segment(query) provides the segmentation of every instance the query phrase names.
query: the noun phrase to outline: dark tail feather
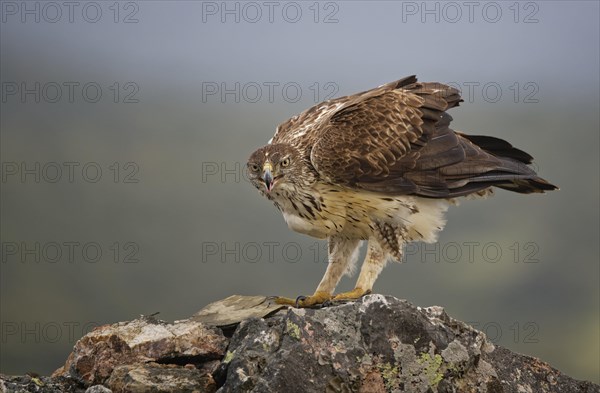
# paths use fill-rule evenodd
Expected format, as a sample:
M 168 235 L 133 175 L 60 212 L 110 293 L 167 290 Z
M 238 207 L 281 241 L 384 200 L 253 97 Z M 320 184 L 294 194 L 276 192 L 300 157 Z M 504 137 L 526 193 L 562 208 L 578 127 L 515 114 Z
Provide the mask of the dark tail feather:
M 495 137 L 476 135 L 469 135 L 461 133 L 459 134 L 490 154 L 491 154 L 503 161 L 503 171 L 505 176 L 510 178 L 512 173 L 514 178 L 503 181 L 496 182 L 494 186 L 511 191 L 525 194 L 532 193 L 542 193 L 546 191 L 555 190 L 559 188 L 546 180 L 537 176 L 536 172 L 527 165 L 532 163 L 533 157 L 525 152 L 512 146 L 509 142 Z
M 530 165 L 534 158 L 529 154 L 519 149 L 502 139 L 480 135 L 469 135 L 457 132 L 461 136 L 487 153 L 490 154 L 500 161 L 493 170 L 482 173 L 475 176 L 470 176 L 469 183 L 474 184 L 478 183 L 482 186 L 487 184 L 507 190 L 524 194 L 539 193 L 559 189 L 555 185 L 540 177 L 537 174 Z M 465 147 L 468 152 L 468 147 Z
M 495 137 L 476 135 L 469 135 L 460 133 L 460 135 L 474 143 L 484 150 L 496 156 L 511 158 L 526 164 L 530 164 L 534 160 L 532 156 L 525 152 L 512 146 L 509 142 Z
M 515 180 L 509 183 L 503 184 L 496 184 L 497 187 L 507 190 L 515 192 L 527 194 L 532 193 L 542 193 L 546 191 L 556 190 L 558 187 L 550 183 L 544 179 L 536 176 L 530 179 L 523 179 Z

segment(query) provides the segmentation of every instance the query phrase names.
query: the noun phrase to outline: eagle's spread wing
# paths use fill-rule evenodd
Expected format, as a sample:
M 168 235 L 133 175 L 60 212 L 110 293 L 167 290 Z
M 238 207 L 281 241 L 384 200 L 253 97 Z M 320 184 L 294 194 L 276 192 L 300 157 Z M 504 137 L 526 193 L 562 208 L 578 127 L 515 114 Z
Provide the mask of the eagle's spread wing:
M 461 102 L 458 90 L 438 83 L 420 83 L 412 76 L 354 96 L 344 97 L 317 105 L 280 126 L 273 142 L 292 143 L 307 153 L 314 168 L 324 180 L 349 187 L 390 194 L 413 194 L 428 197 L 446 198 L 465 195 L 495 186 L 519 192 L 536 192 L 556 188 L 540 178 L 528 166 L 532 157 L 499 138 L 463 135 L 449 128 L 451 117 L 445 111 Z

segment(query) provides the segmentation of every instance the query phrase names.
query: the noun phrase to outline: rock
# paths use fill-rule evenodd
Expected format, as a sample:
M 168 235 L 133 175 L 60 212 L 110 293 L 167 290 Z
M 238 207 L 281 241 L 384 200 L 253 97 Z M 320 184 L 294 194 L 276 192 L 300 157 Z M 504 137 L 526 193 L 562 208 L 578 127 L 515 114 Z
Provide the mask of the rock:
M 253 318 L 242 322 L 231 339 L 227 354 L 223 362 L 228 364 L 225 379 L 219 393 L 237 392 L 446 392 L 600 392 L 600 387 L 587 382 L 575 381 L 537 359 L 513 353 L 490 343 L 484 334 L 461 322 L 450 318 L 440 307 L 418 308 L 405 301 L 379 295 L 369 295 L 356 302 L 329 308 L 315 309 L 286 309 L 267 319 Z
M 216 383 L 211 375 L 202 372 L 194 368 L 179 367 L 172 365 L 164 365 L 153 363 L 148 364 L 141 364 L 117 366 L 106 383 L 113 393 L 123 393 L 127 392 L 136 393 L 143 393 L 148 391 L 150 387 L 155 391 L 163 392 L 182 393 L 192 392 L 201 393 L 214 393 L 217 389 Z
M 492 344 L 483 333 L 450 317 L 440 307 L 418 308 L 403 300 L 381 295 L 369 295 L 355 302 L 318 309 L 299 309 L 270 306 L 264 297 L 231 297 L 212 304 L 187 320 L 168 323 L 149 318 L 99 327 L 78 341 L 65 365 L 51 377 L 0 377 L 1 391 L 84 392 L 86 387 L 90 393 L 119 392 L 330 392 L 395 392 L 488 392 L 492 393 L 553 392 L 600 392 L 600 386 L 572 379 L 538 359 L 514 353 Z
M 35 392 L 40 393 L 83 393 L 87 390 L 85 388 L 69 378 L 59 377 L 33 376 L 29 375 L 19 376 L 8 376 L 0 374 L 0 392 L 7 393 Z
M 101 385 L 95 385 L 86 389 L 85 393 L 113 393 L 111 390 Z
M 64 366 L 52 375 L 70 377 L 85 384 L 103 384 L 111 375 L 116 366 L 154 362 L 166 364 L 171 363 L 183 366 L 189 363 L 201 364 L 207 361 L 223 358 L 228 341 L 219 330 L 192 320 L 177 321 L 171 324 L 151 318 L 144 317 L 133 321 L 98 327 L 77 342 L 72 353 Z

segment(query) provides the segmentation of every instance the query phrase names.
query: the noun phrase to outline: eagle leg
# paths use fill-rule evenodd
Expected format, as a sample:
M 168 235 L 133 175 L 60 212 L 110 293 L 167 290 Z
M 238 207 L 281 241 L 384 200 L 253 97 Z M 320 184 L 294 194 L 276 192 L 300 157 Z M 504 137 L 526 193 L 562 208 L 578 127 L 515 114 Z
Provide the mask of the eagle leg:
M 345 300 L 356 300 L 367 294 L 371 293 L 374 283 L 386 264 L 390 254 L 382 248 L 380 241 L 375 238 L 370 238 L 368 245 L 368 250 L 355 287 L 352 291 L 341 293 L 333 297 L 332 301 Z
M 360 239 L 349 239 L 345 237 L 337 236 L 333 236 L 328 239 L 329 257 L 328 255 L 329 262 L 325 273 L 320 283 L 315 292 L 312 296 L 300 296 L 295 300 L 283 297 L 279 297 L 273 298 L 276 304 L 286 305 L 300 308 L 315 307 L 326 304 L 332 299 L 334 291 L 343 274 L 351 272 L 357 257 L 360 244 Z

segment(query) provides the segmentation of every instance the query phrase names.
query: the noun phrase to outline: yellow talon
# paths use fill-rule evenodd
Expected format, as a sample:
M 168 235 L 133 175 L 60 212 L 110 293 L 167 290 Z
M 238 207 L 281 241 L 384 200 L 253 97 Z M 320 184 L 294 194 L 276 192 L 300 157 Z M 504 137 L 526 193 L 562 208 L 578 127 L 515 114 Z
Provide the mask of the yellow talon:
M 289 298 L 281 297 L 276 297 L 274 300 L 276 304 L 291 306 L 299 308 L 305 308 L 320 305 L 331 299 L 331 295 L 326 292 L 316 292 L 311 296 L 300 296 L 295 300 Z
M 356 300 L 367 294 L 371 293 L 371 290 L 364 290 L 361 288 L 357 287 L 352 290 L 352 291 L 341 293 L 333 297 L 332 301 L 345 300 Z
M 361 297 L 371 293 L 371 290 L 366 290 L 356 287 L 352 291 L 341 293 L 333 297 L 328 293 L 319 291 L 308 297 L 300 296 L 295 300 L 290 298 L 282 297 L 274 297 L 273 301 L 277 304 L 300 308 L 307 308 L 322 305 L 330 301 L 347 301 L 360 299 Z

